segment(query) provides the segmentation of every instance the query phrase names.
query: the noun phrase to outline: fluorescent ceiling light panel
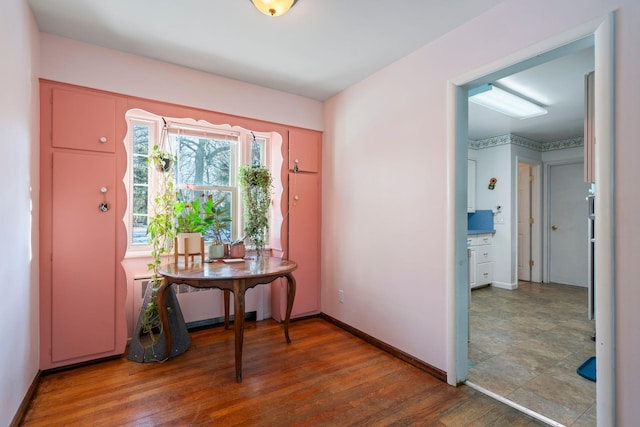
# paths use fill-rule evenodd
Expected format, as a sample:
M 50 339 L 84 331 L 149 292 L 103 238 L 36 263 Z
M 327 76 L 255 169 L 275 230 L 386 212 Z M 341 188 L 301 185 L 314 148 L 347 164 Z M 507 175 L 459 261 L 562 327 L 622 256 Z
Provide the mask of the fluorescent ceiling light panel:
M 518 96 L 494 86 L 493 84 L 487 84 L 482 86 L 469 90 L 469 101 L 509 116 L 521 119 L 525 119 L 547 114 L 547 109 Z

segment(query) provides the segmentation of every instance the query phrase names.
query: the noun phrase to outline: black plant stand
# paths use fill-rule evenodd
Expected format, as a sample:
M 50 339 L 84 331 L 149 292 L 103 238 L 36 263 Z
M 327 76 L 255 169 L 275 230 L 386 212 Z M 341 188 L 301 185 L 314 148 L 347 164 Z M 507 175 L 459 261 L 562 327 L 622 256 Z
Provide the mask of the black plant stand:
M 165 355 L 165 334 L 161 333 L 156 337 L 157 341 L 151 343 L 148 337 L 140 338 L 141 326 L 141 317 L 139 312 L 137 322 L 129 348 L 128 357 L 129 360 L 139 362 L 154 362 L 163 361 L 181 354 L 185 352 L 190 346 L 191 341 L 173 286 L 167 291 L 167 305 L 169 321 L 169 325 L 171 330 L 171 350 L 169 356 Z M 142 307 L 146 307 L 151 299 L 152 286 L 148 286 L 146 290 Z

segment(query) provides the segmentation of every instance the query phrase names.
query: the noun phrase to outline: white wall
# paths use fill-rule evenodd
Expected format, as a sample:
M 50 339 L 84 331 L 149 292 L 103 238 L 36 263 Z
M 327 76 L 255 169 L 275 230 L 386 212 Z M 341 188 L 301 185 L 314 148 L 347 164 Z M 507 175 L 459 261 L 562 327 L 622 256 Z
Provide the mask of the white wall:
M 584 147 L 573 147 L 567 149 L 546 151 L 542 152 L 541 158 L 543 163 L 563 161 L 574 161 L 580 159 L 584 159 Z
M 446 257 L 447 239 L 445 231 L 446 218 L 455 214 L 445 209 L 455 189 L 447 189 L 447 81 L 485 69 L 492 63 L 601 18 L 618 6 L 617 20 L 616 99 L 616 259 L 617 387 L 617 409 L 619 425 L 632 425 L 640 416 L 637 398 L 640 394 L 640 372 L 631 367 L 640 352 L 640 313 L 637 309 L 640 293 L 633 259 L 640 236 L 640 224 L 635 215 L 640 209 L 637 187 L 640 177 L 637 160 L 640 156 L 640 145 L 635 144 L 639 109 L 637 71 L 640 67 L 640 34 L 637 30 L 640 14 L 638 0 L 575 0 L 526 2 L 506 0 L 491 10 L 325 102 L 325 139 L 323 149 L 323 211 L 322 308 L 324 312 L 441 369 L 447 369 Z M 345 303 L 337 303 L 337 290 L 345 291 Z
M 468 150 L 468 157 L 477 160 L 476 187 L 477 209 L 493 210 L 497 204 L 502 205 L 502 212 L 494 215 L 494 227 L 496 231 L 494 238 L 494 286 L 509 289 L 517 289 L 517 163 L 521 161 L 540 164 L 548 162 L 569 161 L 580 160 L 583 156 L 583 147 L 576 147 L 542 152 L 511 143 L 496 145 L 488 145 L 488 147 Z M 493 191 L 488 189 L 488 182 L 493 176 L 498 180 Z M 545 195 L 541 192 L 542 198 L 541 202 L 546 213 L 545 200 Z M 546 180 L 544 173 L 546 169 L 542 168 L 539 179 Z M 543 215 L 536 215 L 538 220 L 544 222 Z M 546 251 L 546 241 L 543 237 L 544 250 Z
M 502 207 L 501 213 L 494 215 L 494 227 L 496 231 L 493 238 L 494 275 L 493 283 L 499 287 L 512 289 L 516 283 L 513 277 L 512 267 L 516 248 L 512 244 L 512 233 L 516 230 L 511 222 L 512 213 L 516 212 L 513 203 L 513 181 L 516 177 L 512 175 L 512 144 L 505 144 L 473 151 L 477 160 L 476 185 L 477 209 L 484 210 L 493 210 L 497 204 Z M 497 182 L 493 190 L 488 189 L 489 181 L 493 177 L 497 178 Z M 502 220 L 502 223 L 498 222 L 498 218 Z
M 2 132 L 0 147 L 4 161 L 0 170 L 0 196 L 0 233 L 2 240 L 0 247 L 0 283 L 2 287 L 0 315 L 0 341 L 2 348 L 0 352 L 0 425 L 9 425 L 38 371 L 39 333 L 37 247 L 39 177 L 38 173 L 39 119 L 37 72 L 38 68 L 38 36 L 36 24 L 25 1 L 21 0 L 4 1 L 0 18 L 0 54 L 2 61 L 0 68 L 0 81 L 4 82 L 3 94 L 0 98 L 0 128 Z M 30 207 L 32 202 L 33 214 Z
M 318 101 L 174 65 L 80 42 L 41 32 L 41 77 L 46 79 L 183 105 L 224 113 L 317 130 L 322 130 L 322 104 Z

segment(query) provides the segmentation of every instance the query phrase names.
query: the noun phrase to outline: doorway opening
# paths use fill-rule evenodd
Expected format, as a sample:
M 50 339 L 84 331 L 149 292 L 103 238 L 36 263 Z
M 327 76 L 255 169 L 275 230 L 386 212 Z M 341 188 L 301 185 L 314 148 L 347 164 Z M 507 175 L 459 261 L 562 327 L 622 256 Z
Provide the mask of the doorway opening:
M 609 232 L 613 225 L 612 165 L 613 161 L 613 89 L 614 85 L 613 64 L 613 15 L 608 15 L 600 22 L 581 28 L 583 38 L 594 37 L 595 53 L 596 97 L 601 107 L 595 116 L 595 133 L 599 143 L 596 147 L 596 192 L 597 196 L 595 234 L 604 237 L 595 243 L 598 256 L 596 263 L 596 306 L 599 310 L 596 317 L 597 343 L 597 424 L 612 424 L 615 419 L 614 406 L 615 386 L 613 350 L 614 343 L 612 303 L 613 295 L 613 236 Z M 467 271 L 466 228 L 462 207 L 466 205 L 466 174 L 467 134 L 465 130 L 467 121 L 467 91 L 471 86 L 487 83 L 562 55 L 576 47 L 576 32 L 566 34 L 564 43 L 559 41 L 563 36 L 528 49 L 526 53 L 520 52 L 495 64 L 494 73 L 486 74 L 486 68 L 472 80 L 469 73 L 458 80 L 451 80 L 449 91 L 451 127 L 449 136 L 450 148 L 451 182 L 457 183 L 455 195 L 449 202 L 449 207 L 453 213 L 448 226 L 450 243 L 448 268 L 450 321 L 449 330 L 449 356 L 447 368 L 448 382 L 453 385 L 466 382 L 468 374 L 468 328 L 469 292 Z M 530 58 L 521 62 L 522 57 Z

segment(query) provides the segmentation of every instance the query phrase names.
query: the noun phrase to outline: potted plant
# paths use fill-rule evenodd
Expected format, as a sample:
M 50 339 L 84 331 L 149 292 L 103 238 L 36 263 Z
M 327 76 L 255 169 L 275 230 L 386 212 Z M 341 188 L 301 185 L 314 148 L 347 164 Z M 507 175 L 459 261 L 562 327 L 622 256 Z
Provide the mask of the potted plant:
M 178 254 L 184 254 L 186 250 L 190 254 L 196 254 L 201 252 L 201 240 L 204 234 L 210 228 L 212 221 L 211 216 L 206 214 L 203 208 L 206 203 L 202 203 L 199 198 L 191 201 L 177 200 L 173 206 L 176 223 L 176 229 L 177 245 L 176 250 Z M 200 197 L 204 198 L 204 194 Z
M 161 172 L 169 172 L 171 169 L 175 161 L 175 156 L 170 152 L 165 150 L 165 146 L 168 145 L 167 139 L 168 131 L 168 125 L 165 119 L 163 118 L 163 123 L 164 123 L 159 141 L 159 144 L 155 144 L 149 154 L 148 159 L 149 164 L 153 166 L 157 170 Z
M 249 166 L 244 165 L 240 167 L 239 176 L 239 182 L 242 192 L 242 198 L 244 207 L 245 219 L 245 232 L 255 247 L 257 256 L 261 256 L 261 253 L 265 246 L 266 235 L 269 225 L 268 211 L 271 203 L 272 176 L 270 170 L 261 165 Z
M 172 154 L 161 149 L 159 145 L 154 145 L 149 156 L 148 160 L 150 164 L 154 165 L 155 169 L 161 172 L 169 172 L 173 166 L 175 158 Z
M 178 253 L 184 253 L 185 246 L 184 245 L 185 238 L 198 237 L 198 239 L 193 239 L 189 240 L 189 253 L 196 253 L 200 251 L 199 241 L 199 237 L 203 236 L 212 235 L 212 244 L 210 248 L 210 258 L 222 258 L 224 255 L 224 245 L 222 239 L 222 233 L 226 228 L 227 224 L 231 221 L 228 210 L 223 207 L 224 199 L 223 197 L 214 198 L 213 194 L 206 197 L 203 193 L 200 198 L 190 201 L 181 201 L 179 200 L 174 203 L 174 216 L 176 219 L 176 228 L 178 240 Z M 194 243 L 198 243 L 197 247 Z
M 209 247 L 209 259 L 215 259 L 222 258 L 225 254 L 224 245 L 222 237 L 222 232 L 227 229 L 227 225 L 231 222 L 231 219 L 228 210 L 223 207 L 224 198 L 220 197 L 214 200 L 213 196 L 209 196 L 204 206 L 204 213 L 209 216 L 211 220 L 210 228 L 213 235 L 213 239 L 211 244 Z

